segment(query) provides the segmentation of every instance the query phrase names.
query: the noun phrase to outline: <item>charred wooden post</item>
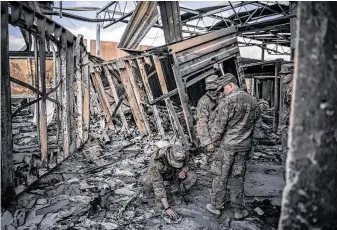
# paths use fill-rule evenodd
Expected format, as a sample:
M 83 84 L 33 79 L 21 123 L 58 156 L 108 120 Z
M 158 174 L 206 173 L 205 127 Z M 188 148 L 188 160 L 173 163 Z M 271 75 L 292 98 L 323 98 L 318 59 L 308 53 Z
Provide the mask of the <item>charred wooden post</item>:
M 3 1 L 5 2 L 1 2 L 1 67 L 1 173 L 1 202 L 3 206 L 7 206 L 9 202 L 14 195 L 14 186 L 13 163 L 12 127 L 11 106 L 11 97 L 10 78 L 9 69 L 10 71 L 9 58 L 8 51 L 9 51 L 8 28 L 8 2 Z
M 100 74 L 100 70 L 96 70 L 95 72 L 91 74 L 91 78 L 94 86 L 99 97 L 103 111 L 104 112 L 107 124 L 112 131 L 116 130 L 115 129 L 115 127 L 112 121 L 111 116 L 111 109 L 109 103 L 109 102 L 106 96 L 105 91 L 101 78 Z
M 83 137 L 84 141 L 87 141 L 89 137 L 90 123 L 90 87 L 89 68 L 89 55 L 83 48 L 82 53 L 83 58 L 82 67 L 82 72 L 83 80 L 82 78 L 83 84 L 82 83 L 83 96 Z
M 145 68 L 145 60 L 142 58 L 137 58 L 137 62 L 140 72 L 146 93 L 149 100 L 152 101 L 153 99 L 153 97 L 147 74 Z M 164 130 L 163 128 L 161 119 L 159 115 L 159 112 L 156 105 L 153 105 L 152 107 L 155 120 L 156 120 L 157 130 L 159 134 L 163 136 L 164 134 Z M 148 57 L 147 59 L 149 59 Z M 146 57 L 145 58 L 146 60 Z
M 82 63 L 81 50 L 81 44 L 83 40 L 83 35 L 78 35 L 76 39 L 75 54 L 75 62 L 76 70 L 75 68 L 76 84 L 75 90 L 76 96 L 76 103 L 75 110 L 77 115 L 76 124 L 77 124 L 76 129 L 76 148 L 78 148 L 82 145 L 83 141 L 83 99 L 82 74 L 81 67 Z
M 34 47 L 35 65 L 35 88 L 39 90 L 40 86 L 39 85 L 40 80 L 39 79 L 39 65 L 38 46 L 38 39 L 36 36 L 34 39 L 35 47 Z M 38 100 L 35 105 L 35 111 L 34 111 L 36 115 L 36 123 L 37 131 L 38 143 L 40 147 L 41 145 L 40 140 L 40 114 L 39 110 L 40 106 L 39 107 L 40 103 Z M 36 93 L 36 99 L 39 99 L 39 95 L 40 94 Z
M 337 229 L 337 208 L 336 204 L 337 196 L 337 166 L 337 79 L 337 50 L 337 2 L 299 2 L 297 39 L 295 61 L 294 91 L 292 101 L 289 136 L 289 142 L 290 149 L 287 160 L 286 186 L 283 194 L 282 209 L 279 225 L 279 229 Z
M 121 77 L 122 82 L 125 88 L 125 92 L 127 96 L 128 101 L 136 124 L 139 131 L 141 135 L 148 135 L 147 130 L 142 117 L 142 113 L 141 112 L 133 89 L 130 80 L 132 73 L 130 69 L 126 64 L 124 60 L 120 60 L 116 63 Z
M 149 123 L 147 120 L 146 114 L 143 106 L 145 102 L 141 90 L 140 85 L 138 85 L 138 82 L 135 82 L 139 80 L 137 74 L 133 71 L 132 64 L 132 60 L 128 60 L 130 61 L 125 61 L 125 66 L 129 74 L 131 85 L 134 92 L 135 97 L 141 114 L 142 120 L 146 129 L 147 134 L 150 135 L 152 133 L 150 128 Z
M 282 62 L 282 59 L 277 59 L 275 63 L 275 69 L 274 88 L 274 109 L 273 126 L 273 130 L 276 134 L 278 128 L 279 120 L 280 102 L 280 78 L 278 77 L 278 73 L 280 70 Z
M 62 105 L 63 105 L 61 109 L 62 116 L 63 144 L 63 151 L 64 157 L 68 156 L 70 151 L 70 130 L 69 97 L 69 79 L 67 76 L 67 51 L 66 53 L 67 46 L 67 42 L 66 31 L 62 31 L 61 37 L 60 40 L 59 55 L 60 61 L 60 73 L 62 82 L 61 83 L 61 99 Z
M 70 130 L 69 128 L 70 141 L 69 152 L 70 154 L 74 152 L 76 147 L 76 130 L 74 112 L 74 81 L 74 37 L 71 33 L 67 31 L 66 35 L 67 41 L 67 76 L 68 83 L 67 84 L 68 97 L 69 115 L 68 119 L 70 120 Z
M 176 83 L 179 96 L 185 119 L 189 136 L 191 142 L 195 142 L 196 138 L 196 133 L 194 129 L 193 122 L 193 118 L 190 109 L 189 110 L 188 97 L 186 91 L 186 87 L 184 83 L 179 69 L 177 65 L 172 65 L 172 69 L 174 74 L 174 76 Z
M 116 104 L 117 104 L 120 99 L 119 98 L 115 84 L 113 80 L 110 72 L 108 66 L 103 66 L 104 72 L 106 77 L 107 77 L 109 84 L 111 92 L 112 95 L 114 99 Z M 128 130 L 128 126 L 126 118 L 122 109 L 119 109 L 119 115 L 121 119 L 123 126 L 125 130 Z
M 45 37 L 46 18 L 42 17 L 41 18 L 37 18 L 37 24 L 38 32 L 40 37 L 39 42 L 39 46 L 40 68 L 40 77 L 42 97 L 41 101 L 40 112 L 40 129 L 41 151 L 41 158 L 43 168 L 48 166 L 48 142 L 47 125 L 46 102 L 46 96 L 47 98 L 46 91 L 46 35 Z

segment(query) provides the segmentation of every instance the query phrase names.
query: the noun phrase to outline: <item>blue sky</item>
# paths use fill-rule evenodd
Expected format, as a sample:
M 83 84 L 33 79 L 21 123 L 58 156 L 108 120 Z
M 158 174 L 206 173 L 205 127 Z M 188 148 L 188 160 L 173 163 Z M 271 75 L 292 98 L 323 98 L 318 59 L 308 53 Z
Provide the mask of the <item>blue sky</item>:
M 89 23 L 67 18 L 61 18 L 58 16 L 53 16 L 53 19 L 68 29 L 75 35 L 82 34 L 86 40 L 95 40 L 96 34 L 96 23 Z M 112 41 L 119 42 L 126 27 L 126 23 L 116 23 L 116 24 L 105 29 L 101 29 L 101 40 L 106 41 Z M 152 28 L 148 33 L 141 43 L 143 45 L 157 46 L 162 45 L 165 43 L 162 29 Z M 9 25 L 10 45 L 10 50 L 19 50 L 24 44 L 21 34 L 18 28 Z M 63 7 L 96 7 L 100 8 L 106 5 L 110 1 L 62 1 Z M 179 1 L 180 6 L 193 9 L 217 5 L 225 3 L 221 1 Z M 257 47 L 246 47 L 244 48 L 240 48 L 241 55 L 244 57 L 257 58 L 261 58 L 261 49 Z M 90 18 L 96 18 L 96 12 L 92 11 L 67 11 L 67 12 Z M 129 10 L 134 10 L 134 2 L 123 2 L 120 2 L 121 8 L 125 7 Z M 289 58 L 286 56 L 273 56 L 266 54 L 266 59 Z M 207 23 L 213 24 L 213 19 L 205 20 L 206 25 Z M 60 3 L 59 1 L 55 1 L 53 6 L 59 7 Z M 196 22 L 191 22 L 191 24 L 196 24 Z M 198 24 L 202 26 L 204 24 Z

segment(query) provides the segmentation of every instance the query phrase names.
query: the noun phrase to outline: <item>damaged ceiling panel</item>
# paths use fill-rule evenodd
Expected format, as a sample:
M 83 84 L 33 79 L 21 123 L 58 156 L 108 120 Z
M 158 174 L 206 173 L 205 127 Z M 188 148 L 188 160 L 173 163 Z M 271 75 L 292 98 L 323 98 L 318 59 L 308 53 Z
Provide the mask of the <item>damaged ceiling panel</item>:
M 132 50 L 136 49 L 140 42 L 155 23 L 158 19 L 157 4 L 156 2 L 139 2 L 135 9 L 124 33 L 119 44 L 118 48 L 125 50 L 131 49 Z

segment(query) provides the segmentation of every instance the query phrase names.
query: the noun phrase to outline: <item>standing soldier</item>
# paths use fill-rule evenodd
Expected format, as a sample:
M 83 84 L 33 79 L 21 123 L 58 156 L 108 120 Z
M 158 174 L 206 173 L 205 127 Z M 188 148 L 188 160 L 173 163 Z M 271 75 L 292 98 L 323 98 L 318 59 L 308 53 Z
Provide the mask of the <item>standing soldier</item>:
M 287 141 L 288 139 L 289 117 L 290 118 L 291 99 L 292 97 L 292 84 L 294 67 L 293 64 L 289 63 L 290 64 L 283 64 L 279 73 L 280 76 L 284 87 L 282 105 L 280 125 L 282 147 L 284 170 L 284 177 L 285 175 L 285 165 L 288 149 Z
M 219 93 L 216 89 L 218 88 L 217 80 L 219 79 L 218 75 L 213 75 L 205 79 L 206 87 L 206 94 L 202 96 L 198 102 L 197 107 L 197 135 L 200 141 L 200 147 L 206 147 L 207 152 L 214 152 L 214 146 L 212 143 L 211 137 L 209 132 L 209 128 L 211 115 L 216 107 L 217 106 Z
M 211 126 L 210 131 L 212 142 L 221 141 L 220 147 L 216 149 L 211 166 L 211 172 L 215 175 L 212 182 L 211 200 L 211 204 L 207 204 L 206 208 L 211 212 L 218 215 L 221 214 L 221 209 L 224 209 L 227 183 L 231 184 L 230 190 L 231 203 L 235 210 L 234 214 L 234 218 L 238 220 L 247 216 L 248 214 L 243 205 L 244 181 L 246 169 L 246 162 L 252 143 L 252 139 L 254 128 L 260 117 L 260 110 L 256 99 L 244 91 L 239 89 L 237 81 L 234 75 L 227 73 L 223 78 L 223 87 L 218 88 L 224 90 L 225 97 L 222 97 L 215 112 L 215 119 Z
M 181 218 L 170 205 L 167 192 L 165 187 L 173 188 L 175 185 L 179 189 L 181 193 L 184 193 L 192 187 L 196 183 L 197 179 L 196 173 L 191 170 L 189 166 L 189 158 L 186 154 L 185 149 L 181 145 L 173 144 L 157 149 L 152 155 L 149 164 L 149 168 L 148 175 L 145 180 L 145 185 L 152 185 L 155 194 L 156 200 L 156 204 L 163 207 L 166 212 L 171 219 L 177 220 Z

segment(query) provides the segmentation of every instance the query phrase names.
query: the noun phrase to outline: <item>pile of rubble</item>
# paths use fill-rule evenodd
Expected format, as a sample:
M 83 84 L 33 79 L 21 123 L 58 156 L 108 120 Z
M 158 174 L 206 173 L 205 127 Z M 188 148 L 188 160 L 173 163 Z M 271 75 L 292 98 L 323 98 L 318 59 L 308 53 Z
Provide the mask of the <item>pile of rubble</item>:
M 13 144 L 13 156 L 14 166 L 15 186 L 19 191 L 24 189 L 27 185 L 31 183 L 39 177 L 41 173 L 39 169 L 41 168 L 41 153 L 39 144 L 38 139 L 37 127 L 33 121 L 33 114 L 30 112 L 29 108 L 25 108 L 18 113 L 12 120 Z M 57 126 L 56 119 L 53 119 L 50 123 L 47 130 L 48 134 L 48 154 L 50 157 L 50 162 L 57 158 L 56 157 L 62 145 L 60 138 L 57 142 Z M 13 112 L 19 105 L 13 105 Z M 60 136 L 62 135 L 60 127 Z
M 140 184 L 138 179 L 147 173 L 148 162 L 156 141 L 156 137 L 147 137 L 124 135 L 110 136 L 111 144 L 103 145 L 96 139 L 92 138 L 82 151 L 74 154 L 52 171 L 43 177 L 28 190 L 19 195 L 16 202 L 7 210 L 2 210 L 2 228 L 6 225 L 8 229 L 26 230 L 39 229 L 273 229 L 277 226 L 265 215 L 257 215 L 254 209 L 262 205 L 246 205 L 252 216 L 244 221 L 232 221 L 233 210 L 229 207 L 220 218 L 216 218 L 205 209 L 205 205 L 209 202 L 209 189 L 211 185 L 211 179 L 205 170 L 201 167 L 199 153 L 194 153 L 193 160 L 195 164 L 194 169 L 199 176 L 197 184 L 190 193 L 183 197 L 178 194 L 174 196 L 174 208 L 184 217 L 181 221 L 176 223 L 168 219 L 164 212 L 156 208 L 154 196 L 152 189 Z M 257 149 L 264 149 L 259 145 Z

